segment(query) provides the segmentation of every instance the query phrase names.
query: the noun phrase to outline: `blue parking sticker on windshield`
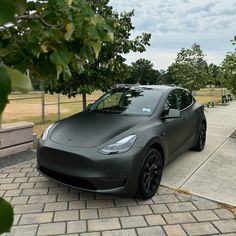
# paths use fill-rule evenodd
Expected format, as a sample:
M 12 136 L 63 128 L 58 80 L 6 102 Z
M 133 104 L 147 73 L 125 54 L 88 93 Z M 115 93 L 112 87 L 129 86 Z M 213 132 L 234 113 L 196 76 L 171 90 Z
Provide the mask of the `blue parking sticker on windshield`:
M 143 108 L 142 111 L 148 113 L 152 112 L 151 111 L 151 109 L 149 108 Z

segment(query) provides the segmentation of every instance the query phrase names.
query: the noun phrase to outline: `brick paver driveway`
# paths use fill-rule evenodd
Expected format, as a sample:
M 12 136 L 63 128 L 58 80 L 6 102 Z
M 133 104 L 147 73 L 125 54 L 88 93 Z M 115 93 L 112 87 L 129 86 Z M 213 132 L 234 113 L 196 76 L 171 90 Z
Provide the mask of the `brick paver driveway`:
M 102 236 L 119 235 L 130 236 L 137 235 L 141 236 L 182 235 L 236 235 L 236 228 L 235 209 L 195 196 L 183 194 L 167 188 L 160 187 L 158 193 L 151 200 L 143 201 L 132 198 L 123 198 L 85 192 L 63 186 L 39 175 L 35 168 L 36 164 L 35 153 L 29 152 L 34 157 L 30 160 L 3 168 L 0 164 L 0 195 L 12 203 L 15 215 L 14 225 L 11 233 L 4 235 L 18 235 L 22 236 L 33 235 L 61 235 Z

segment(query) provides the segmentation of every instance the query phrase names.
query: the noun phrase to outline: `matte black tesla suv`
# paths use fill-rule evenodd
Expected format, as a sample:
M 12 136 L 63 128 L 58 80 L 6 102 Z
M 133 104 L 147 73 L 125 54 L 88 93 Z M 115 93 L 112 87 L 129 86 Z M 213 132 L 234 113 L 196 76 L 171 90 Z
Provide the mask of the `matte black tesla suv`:
M 191 148 L 199 151 L 203 150 L 205 144 L 207 123 L 204 113 L 204 107 L 197 102 L 188 91 L 179 87 L 167 86 L 149 85 L 145 86 L 135 86 L 119 88 L 111 90 L 89 106 L 87 110 L 50 125 L 45 131 L 39 141 L 37 153 L 37 168 L 39 172 L 51 179 L 55 180 L 66 185 L 90 191 L 103 193 L 118 194 L 129 196 L 137 195 L 145 199 L 152 197 L 156 192 L 160 184 L 163 168 L 171 161 L 181 153 Z

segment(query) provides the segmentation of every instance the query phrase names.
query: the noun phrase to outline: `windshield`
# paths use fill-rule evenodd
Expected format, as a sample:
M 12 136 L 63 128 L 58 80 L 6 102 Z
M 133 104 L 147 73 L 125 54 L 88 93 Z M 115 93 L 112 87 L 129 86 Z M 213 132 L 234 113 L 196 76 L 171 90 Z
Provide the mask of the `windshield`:
M 154 110 L 161 97 L 161 91 L 156 89 L 148 88 L 140 87 L 142 88 L 120 89 L 112 90 L 103 96 L 99 99 L 91 106 L 90 111 L 106 113 L 128 114 L 141 115 L 151 115 Z

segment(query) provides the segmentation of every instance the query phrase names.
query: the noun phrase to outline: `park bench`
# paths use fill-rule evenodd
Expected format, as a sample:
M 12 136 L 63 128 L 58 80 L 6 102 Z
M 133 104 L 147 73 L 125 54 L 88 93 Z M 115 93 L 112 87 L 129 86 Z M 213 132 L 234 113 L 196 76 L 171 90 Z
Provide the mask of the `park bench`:
M 228 94 L 227 96 L 227 100 L 230 101 L 234 100 L 233 99 L 231 94 Z
M 206 108 L 210 108 L 210 107 L 214 108 L 215 106 L 215 102 L 213 101 L 209 101 L 211 102 L 208 102 L 206 106 L 208 107 Z
M 221 103 L 224 104 L 228 102 L 227 97 L 226 95 L 222 95 Z

